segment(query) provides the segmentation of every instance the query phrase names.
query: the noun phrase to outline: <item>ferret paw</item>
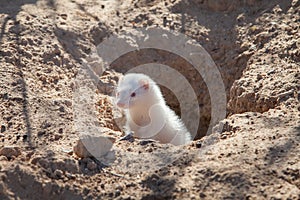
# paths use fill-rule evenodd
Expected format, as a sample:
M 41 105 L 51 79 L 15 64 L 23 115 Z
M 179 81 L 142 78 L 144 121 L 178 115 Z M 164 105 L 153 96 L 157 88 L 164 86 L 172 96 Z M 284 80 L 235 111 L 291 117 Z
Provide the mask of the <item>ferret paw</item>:
M 128 133 L 124 136 L 119 139 L 118 141 L 121 141 L 126 140 L 130 142 L 133 142 L 134 140 L 133 134 L 134 133 L 130 132 Z
M 158 142 L 156 140 L 152 139 L 144 139 L 140 141 L 139 144 L 143 146 L 148 144 L 151 143 Z

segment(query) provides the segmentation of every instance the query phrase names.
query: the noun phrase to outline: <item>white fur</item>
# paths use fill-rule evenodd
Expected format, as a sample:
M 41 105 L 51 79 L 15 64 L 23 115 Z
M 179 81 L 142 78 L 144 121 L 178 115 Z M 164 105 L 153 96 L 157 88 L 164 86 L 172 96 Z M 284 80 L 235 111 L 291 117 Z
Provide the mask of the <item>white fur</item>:
M 185 144 L 191 141 L 191 136 L 183 123 L 175 113 L 174 111 L 167 106 L 160 90 L 156 83 L 149 77 L 143 74 L 130 73 L 121 78 L 118 84 L 116 99 L 116 102 L 118 106 L 124 109 L 126 116 L 126 133 L 133 132 L 134 136 L 141 138 L 146 138 L 158 140 L 162 143 L 171 143 L 175 145 L 180 145 Z

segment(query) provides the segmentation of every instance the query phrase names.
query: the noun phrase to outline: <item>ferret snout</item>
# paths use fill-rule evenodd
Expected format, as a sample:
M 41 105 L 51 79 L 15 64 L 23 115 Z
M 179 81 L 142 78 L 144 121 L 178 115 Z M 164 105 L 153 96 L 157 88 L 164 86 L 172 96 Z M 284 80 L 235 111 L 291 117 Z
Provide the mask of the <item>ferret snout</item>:
M 117 102 L 117 106 L 121 108 L 123 108 L 127 105 L 126 104 L 121 102 Z
M 116 100 L 115 104 L 120 108 L 125 109 L 129 107 L 129 102 L 127 102 L 121 99 L 116 99 Z

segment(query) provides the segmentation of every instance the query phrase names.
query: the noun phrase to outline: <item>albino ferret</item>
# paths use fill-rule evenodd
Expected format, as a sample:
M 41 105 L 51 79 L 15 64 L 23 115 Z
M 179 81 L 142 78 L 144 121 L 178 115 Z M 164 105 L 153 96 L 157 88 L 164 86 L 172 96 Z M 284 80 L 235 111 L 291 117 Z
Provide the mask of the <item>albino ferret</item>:
M 147 75 L 135 73 L 129 73 L 122 77 L 119 81 L 116 93 L 116 105 L 124 110 L 126 115 L 126 133 L 128 134 L 132 132 L 134 137 L 152 139 L 160 141 L 162 143 L 170 143 L 176 145 L 181 145 L 186 144 L 191 141 L 191 135 L 179 117 L 167 105 L 157 84 Z

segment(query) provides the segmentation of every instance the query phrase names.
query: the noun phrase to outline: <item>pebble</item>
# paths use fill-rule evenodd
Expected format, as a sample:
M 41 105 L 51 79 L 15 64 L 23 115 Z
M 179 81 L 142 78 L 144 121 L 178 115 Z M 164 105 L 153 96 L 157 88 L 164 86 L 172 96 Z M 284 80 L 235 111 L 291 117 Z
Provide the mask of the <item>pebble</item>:
M 12 158 L 13 156 L 16 157 L 20 155 L 21 155 L 21 151 L 19 147 L 5 146 L 6 147 L 2 147 L 0 150 L 0 156 L 2 155 L 8 158 Z
M 151 152 L 149 153 L 153 152 L 153 148 L 151 147 L 146 147 L 145 150 L 147 152 Z
M 1 133 L 5 132 L 6 130 L 6 129 L 5 125 L 1 125 Z
M 8 161 L 7 157 L 2 155 L 0 157 L 0 161 Z
M 90 160 L 87 162 L 87 168 L 91 171 L 95 170 L 96 168 L 97 170 L 97 165 L 94 161 Z
M 68 153 L 66 154 L 72 155 L 73 154 L 73 150 L 71 149 L 63 148 L 60 150 L 64 153 Z
M 62 138 L 62 136 L 58 134 L 55 134 L 54 136 L 54 140 L 60 140 L 58 139 Z
M 65 108 L 62 106 L 60 106 L 59 111 L 61 112 L 65 112 Z
M 78 140 L 76 144 L 73 148 L 73 152 L 80 158 L 84 158 L 91 157 L 99 158 L 103 156 L 109 152 L 113 144 L 110 139 L 111 138 L 100 136 L 85 136 L 85 137 Z
M 64 100 L 66 101 L 64 102 L 67 107 L 71 107 L 72 105 L 72 101 L 68 100 Z
M 65 174 L 67 178 L 71 179 L 75 179 L 77 177 L 75 175 L 68 172 L 65 173 Z
M 54 175 L 58 178 L 62 178 L 63 174 L 63 172 L 61 170 L 57 169 L 54 171 Z
M 195 145 L 197 149 L 198 148 L 201 148 L 202 144 L 202 142 L 201 141 L 197 141 Z

